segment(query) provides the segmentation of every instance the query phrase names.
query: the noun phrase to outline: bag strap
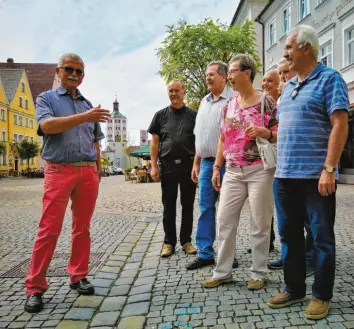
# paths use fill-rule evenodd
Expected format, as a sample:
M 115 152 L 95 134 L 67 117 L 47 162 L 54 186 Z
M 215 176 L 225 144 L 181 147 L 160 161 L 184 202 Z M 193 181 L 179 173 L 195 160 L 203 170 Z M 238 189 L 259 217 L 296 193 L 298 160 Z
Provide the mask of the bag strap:
M 264 126 L 264 118 L 265 102 L 265 98 L 266 94 L 264 93 L 262 93 L 261 102 L 261 123 L 263 128 Z

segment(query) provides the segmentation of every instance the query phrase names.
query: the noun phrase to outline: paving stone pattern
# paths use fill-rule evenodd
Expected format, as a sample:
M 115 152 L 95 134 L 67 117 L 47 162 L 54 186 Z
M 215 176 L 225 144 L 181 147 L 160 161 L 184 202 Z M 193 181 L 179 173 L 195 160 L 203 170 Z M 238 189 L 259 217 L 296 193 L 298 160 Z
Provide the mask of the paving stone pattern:
M 353 283 L 354 263 L 353 248 L 354 216 L 353 212 L 354 186 L 339 185 L 336 229 L 337 247 L 337 273 L 332 308 L 327 318 L 318 322 L 305 319 L 304 310 L 307 304 L 276 310 L 268 309 L 266 299 L 282 290 L 282 271 L 269 271 L 269 282 L 265 288 L 251 293 L 247 288 L 251 256 L 245 251 L 249 246 L 249 213 L 247 205 L 243 210 L 238 234 L 236 255 L 240 263 L 239 268 L 234 270 L 234 283 L 208 290 L 201 286 L 200 281 L 212 275 L 212 266 L 191 272 L 185 269 L 185 264 L 192 259 L 178 246 L 175 254 L 170 259 L 160 259 L 159 255 L 163 240 L 163 230 L 161 222 L 160 184 L 132 184 L 116 176 L 102 179 L 96 211 L 92 223 L 92 252 L 105 252 L 105 257 L 99 269 L 88 277 L 96 287 L 95 296 L 79 296 L 68 287 L 68 279 L 64 277 L 49 277 L 49 290 L 45 293 L 45 307 L 40 313 L 32 315 L 22 311 L 25 300 L 23 278 L 0 278 L 0 328 L 114 329 L 156 329 L 189 328 L 242 329 L 265 328 L 354 328 L 354 292 Z M 37 229 L 41 208 L 42 180 L 4 179 L 0 181 L 0 227 L 1 231 L 0 248 L 0 275 L 29 257 Z M 70 208 L 68 207 L 62 233 L 56 252 L 68 252 L 70 247 Z M 311 284 L 314 278 L 308 278 L 308 297 L 311 298 Z M 276 259 L 279 254 L 271 252 L 270 259 Z M 195 216 L 197 220 L 198 210 L 196 205 Z

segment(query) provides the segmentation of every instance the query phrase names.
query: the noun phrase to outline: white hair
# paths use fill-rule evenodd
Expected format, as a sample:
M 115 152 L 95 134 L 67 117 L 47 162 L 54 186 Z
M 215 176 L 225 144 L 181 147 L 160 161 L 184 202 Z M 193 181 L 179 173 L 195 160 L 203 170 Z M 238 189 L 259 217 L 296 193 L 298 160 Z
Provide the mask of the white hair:
M 287 59 L 284 57 L 283 57 L 279 60 L 278 65 L 278 66 L 282 64 L 287 63 Z
M 74 53 L 66 53 L 61 56 L 59 60 L 58 67 L 62 67 L 67 59 L 75 60 L 76 61 L 81 61 L 84 65 L 84 63 L 81 57 L 78 55 Z
M 312 49 L 312 55 L 316 58 L 318 57 L 319 49 L 319 42 L 316 30 L 311 26 L 305 25 L 300 25 L 294 29 L 291 33 L 296 35 L 296 40 L 297 44 L 300 48 L 306 45 L 310 45 Z

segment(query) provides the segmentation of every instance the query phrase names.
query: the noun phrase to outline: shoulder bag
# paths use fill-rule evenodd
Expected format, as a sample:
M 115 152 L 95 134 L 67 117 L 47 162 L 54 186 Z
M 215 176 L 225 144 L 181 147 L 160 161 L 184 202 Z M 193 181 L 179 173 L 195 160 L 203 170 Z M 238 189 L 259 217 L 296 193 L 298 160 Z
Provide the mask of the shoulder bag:
M 276 167 L 277 159 L 277 144 L 275 143 L 271 143 L 268 139 L 261 137 L 256 137 L 256 142 L 261 159 L 262 159 L 264 170 L 268 170 Z M 261 113 L 262 127 L 265 127 L 264 123 L 265 97 L 265 93 L 263 93 L 261 100 Z

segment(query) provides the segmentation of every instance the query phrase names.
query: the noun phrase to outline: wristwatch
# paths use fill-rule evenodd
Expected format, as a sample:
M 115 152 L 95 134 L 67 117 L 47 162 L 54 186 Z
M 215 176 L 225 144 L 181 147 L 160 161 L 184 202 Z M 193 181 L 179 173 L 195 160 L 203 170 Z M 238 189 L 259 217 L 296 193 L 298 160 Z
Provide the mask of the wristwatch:
M 325 165 L 323 166 L 323 170 L 324 170 L 329 173 L 331 173 L 335 172 L 336 168 L 330 165 Z

